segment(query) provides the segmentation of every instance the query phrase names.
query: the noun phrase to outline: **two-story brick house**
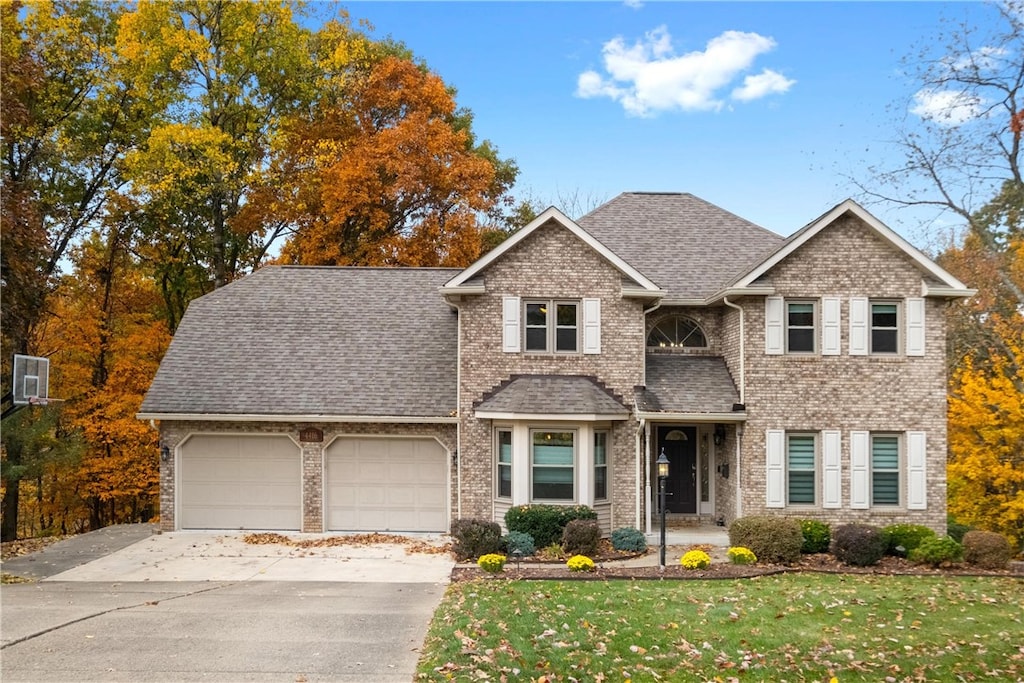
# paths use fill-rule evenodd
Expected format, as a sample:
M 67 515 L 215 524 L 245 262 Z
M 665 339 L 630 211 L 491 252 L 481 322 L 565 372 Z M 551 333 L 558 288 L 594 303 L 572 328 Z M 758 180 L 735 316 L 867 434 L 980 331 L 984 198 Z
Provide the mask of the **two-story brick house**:
M 606 531 L 628 525 L 651 531 L 657 507 L 654 462 L 662 452 L 671 462 L 667 509 L 672 515 L 710 521 L 758 513 L 877 523 L 910 521 L 941 529 L 945 523 L 945 306 L 973 292 L 853 202 L 845 201 L 786 240 L 686 193 L 626 193 L 575 222 L 552 208 L 465 270 L 268 267 L 192 303 L 148 393 L 139 417 L 159 422 L 162 444 L 162 524 L 164 528 L 241 528 L 322 531 L 443 531 L 459 516 L 501 520 L 509 506 L 537 502 L 591 505 Z

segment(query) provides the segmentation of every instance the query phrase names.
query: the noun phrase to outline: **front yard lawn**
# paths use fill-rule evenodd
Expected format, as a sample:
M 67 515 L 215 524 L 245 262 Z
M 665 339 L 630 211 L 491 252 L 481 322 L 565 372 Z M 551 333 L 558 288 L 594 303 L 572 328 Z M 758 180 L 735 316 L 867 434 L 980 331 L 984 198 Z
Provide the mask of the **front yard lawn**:
M 830 681 L 923 681 L 1024 680 L 1024 582 L 1014 578 L 800 574 L 785 574 L 741 580 L 719 581 L 513 581 L 489 579 L 452 583 L 429 629 L 418 670 L 419 680 L 628 681 Z

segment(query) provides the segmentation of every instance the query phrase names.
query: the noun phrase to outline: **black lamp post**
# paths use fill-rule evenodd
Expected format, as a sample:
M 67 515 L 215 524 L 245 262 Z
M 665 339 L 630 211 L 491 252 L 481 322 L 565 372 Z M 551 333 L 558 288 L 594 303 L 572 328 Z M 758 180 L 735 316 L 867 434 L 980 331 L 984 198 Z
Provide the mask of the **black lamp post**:
M 666 487 L 670 464 L 663 447 L 656 462 L 659 491 L 661 518 L 660 553 L 660 568 L 663 570 L 666 565 Z

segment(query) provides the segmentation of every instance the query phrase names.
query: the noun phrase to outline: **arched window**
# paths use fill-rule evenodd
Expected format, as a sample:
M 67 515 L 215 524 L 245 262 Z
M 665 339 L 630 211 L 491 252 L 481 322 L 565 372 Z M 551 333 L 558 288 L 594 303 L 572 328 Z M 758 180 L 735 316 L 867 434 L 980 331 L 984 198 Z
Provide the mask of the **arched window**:
M 683 316 L 671 316 L 660 321 L 650 332 L 647 342 L 647 347 L 662 347 L 707 348 L 707 340 L 705 334 L 698 324 L 691 319 Z

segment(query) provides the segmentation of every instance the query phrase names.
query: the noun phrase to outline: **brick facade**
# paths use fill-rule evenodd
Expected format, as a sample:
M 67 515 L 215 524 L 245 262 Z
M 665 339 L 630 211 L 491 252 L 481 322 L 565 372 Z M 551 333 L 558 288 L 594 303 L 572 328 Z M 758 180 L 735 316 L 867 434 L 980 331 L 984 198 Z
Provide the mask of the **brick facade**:
M 494 505 L 494 456 L 492 420 L 474 418 L 474 406 L 487 393 L 514 374 L 593 375 L 632 408 L 634 387 L 642 382 L 644 348 L 642 303 L 622 296 L 622 274 L 560 224 L 550 220 L 482 272 L 487 294 L 464 298 L 459 305 L 461 367 L 459 409 L 461 417 L 462 515 L 501 520 Z M 579 300 L 585 297 L 601 298 L 601 354 L 566 354 L 506 353 L 502 351 L 502 296 Z M 612 528 L 638 524 L 635 513 L 640 484 L 636 480 L 635 441 L 636 421 L 632 419 L 612 422 L 609 448 Z

